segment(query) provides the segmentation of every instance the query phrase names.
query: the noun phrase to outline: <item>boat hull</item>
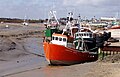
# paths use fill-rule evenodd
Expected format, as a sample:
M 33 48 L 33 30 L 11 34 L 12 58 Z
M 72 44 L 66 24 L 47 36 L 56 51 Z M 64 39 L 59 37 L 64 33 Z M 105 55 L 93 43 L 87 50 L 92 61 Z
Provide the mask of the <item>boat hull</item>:
M 113 26 L 109 29 L 120 29 L 120 26 Z
M 93 53 L 89 52 L 82 52 L 72 48 L 68 48 L 60 45 L 52 44 L 48 42 L 44 42 L 43 44 L 45 56 L 47 60 L 50 64 L 56 64 L 65 65 L 63 64 L 68 65 L 69 65 L 73 64 L 86 62 L 93 61 L 97 60 L 98 58 L 98 54 Z

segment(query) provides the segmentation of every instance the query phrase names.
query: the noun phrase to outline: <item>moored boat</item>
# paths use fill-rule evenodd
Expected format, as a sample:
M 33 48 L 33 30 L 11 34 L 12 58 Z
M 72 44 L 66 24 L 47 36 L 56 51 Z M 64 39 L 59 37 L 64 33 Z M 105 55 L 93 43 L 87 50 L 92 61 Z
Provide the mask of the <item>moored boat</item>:
M 53 29 L 49 28 L 49 29 L 47 28 L 45 32 L 45 36 L 43 44 L 44 51 L 46 59 L 49 63 L 50 64 L 55 64 L 66 65 L 70 65 L 72 64 L 85 62 L 94 61 L 98 59 L 98 48 L 102 46 L 104 44 L 104 40 L 102 39 L 97 40 L 96 37 L 96 35 L 88 28 L 81 28 L 81 27 L 77 25 L 78 26 L 72 26 L 71 21 L 72 17 L 70 13 L 69 12 L 70 16 L 68 19 L 68 23 L 67 23 L 65 28 L 63 30 L 61 34 L 58 29 L 59 28 L 55 28 Z M 101 43 L 99 44 L 97 46 L 97 43 Z M 99 36 L 102 38 L 105 38 L 103 37 Z M 49 33 L 49 37 L 48 35 Z
M 83 41 L 83 39 L 79 39 L 72 42 L 73 43 L 68 42 L 68 38 L 69 39 L 66 35 L 58 34 L 53 34 L 52 36 L 52 40 L 51 42 L 47 42 L 45 41 L 43 45 L 45 54 L 46 56 L 46 58 L 50 64 L 66 64 L 68 65 L 78 63 L 84 62 L 93 61 L 97 60 L 98 56 L 97 51 L 98 50 L 94 45 L 93 47 L 95 48 L 90 48 L 90 45 L 88 49 L 87 48 L 88 44 L 87 46 L 85 42 L 89 43 L 94 44 L 94 42 L 89 40 L 90 41 L 85 40 L 87 41 Z
M 117 22 L 116 20 L 112 22 L 110 29 L 120 29 L 120 25 L 119 22 Z
M 115 25 L 110 28 L 111 29 L 120 29 L 120 25 Z

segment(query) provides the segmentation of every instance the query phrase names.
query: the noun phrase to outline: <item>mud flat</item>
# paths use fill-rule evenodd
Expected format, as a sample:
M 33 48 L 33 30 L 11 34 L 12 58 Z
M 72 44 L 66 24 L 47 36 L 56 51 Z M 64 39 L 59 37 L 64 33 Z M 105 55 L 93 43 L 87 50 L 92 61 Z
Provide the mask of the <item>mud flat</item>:
M 41 68 L 30 71 L 23 72 L 19 73 L 17 73 L 13 75 L 5 76 L 8 77 L 34 77 L 32 76 L 39 77 L 118 77 L 120 76 L 119 71 L 120 73 L 120 64 L 116 63 L 112 64 L 114 63 L 110 64 L 112 63 L 96 63 L 92 62 L 94 63 L 88 63 L 75 65 L 69 66 L 48 66 Z
M 120 77 L 120 73 L 119 75 L 120 69 L 120 58 L 119 60 L 120 55 L 117 55 L 118 60 L 113 63 L 110 61 L 116 59 L 112 56 L 107 58 L 103 61 L 92 62 L 88 63 L 79 64 L 68 66 L 49 66 L 45 59 L 43 50 L 42 45 L 42 39 L 44 27 L 43 24 L 31 24 L 28 26 L 24 26 L 20 24 L 8 24 L 9 26 L 9 28 L 5 28 L 5 25 L 7 24 L 0 24 L 0 77 Z M 106 60 L 110 59 L 109 60 L 109 61 Z M 114 44 L 116 45 L 115 42 Z
M 45 63 L 45 59 L 43 54 L 42 45 L 40 46 L 40 45 L 42 42 L 43 32 L 44 26 L 41 24 L 30 24 L 29 26 L 25 26 L 20 24 L 10 24 L 6 23 L 8 24 L 0 24 L 0 77 L 3 76 L 13 74 L 17 72 L 19 72 L 33 69 L 42 67 L 46 64 L 43 63 Z M 9 27 L 5 27 L 5 25 L 9 25 Z M 40 47 L 35 47 L 38 46 Z M 35 43 L 35 46 L 34 45 Z M 40 52 L 37 52 L 38 51 Z

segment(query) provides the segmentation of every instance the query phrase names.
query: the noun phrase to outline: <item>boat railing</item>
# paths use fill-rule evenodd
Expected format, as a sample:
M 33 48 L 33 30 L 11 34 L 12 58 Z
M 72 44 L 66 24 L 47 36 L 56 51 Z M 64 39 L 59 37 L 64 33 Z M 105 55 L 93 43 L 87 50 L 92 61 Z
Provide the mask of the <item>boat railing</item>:
M 75 32 L 75 37 L 76 39 L 81 37 L 84 38 L 93 38 L 93 33 L 91 32 L 77 32 L 76 34 Z
M 88 48 L 86 44 L 85 43 L 84 39 L 81 37 L 77 39 L 74 40 L 76 41 L 72 42 L 76 45 L 75 48 L 80 51 L 83 51 L 88 52 Z

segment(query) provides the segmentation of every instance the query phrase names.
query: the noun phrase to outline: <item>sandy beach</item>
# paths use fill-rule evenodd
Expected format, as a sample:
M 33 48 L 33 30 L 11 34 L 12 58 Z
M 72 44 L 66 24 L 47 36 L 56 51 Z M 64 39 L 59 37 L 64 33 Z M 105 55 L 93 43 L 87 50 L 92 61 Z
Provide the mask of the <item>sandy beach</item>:
M 42 38 L 44 34 L 43 33 L 44 28 L 43 24 L 31 24 L 28 26 L 24 26 L 20 24 L 8 24 L 3 23 L 5 24 L 0 24 L 0 77 L 120 77 L 120 57 L 118 61 L 113 63 L 111 62 L 106 62 L 100 61 L 85 63 L 68 66 L 52 66 L 48 65 L 47 61 L 45 60 L 42 43 L 43 39 Z M 112 43 L 112 45 L 120 45 L 120 43 Z M 5 27 L 7 25 L 10 27 Z

